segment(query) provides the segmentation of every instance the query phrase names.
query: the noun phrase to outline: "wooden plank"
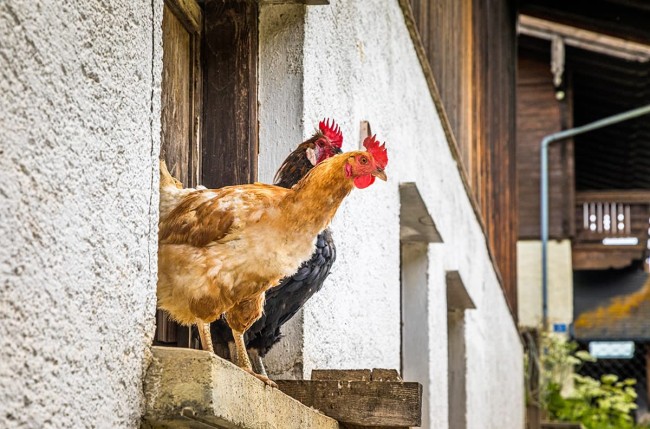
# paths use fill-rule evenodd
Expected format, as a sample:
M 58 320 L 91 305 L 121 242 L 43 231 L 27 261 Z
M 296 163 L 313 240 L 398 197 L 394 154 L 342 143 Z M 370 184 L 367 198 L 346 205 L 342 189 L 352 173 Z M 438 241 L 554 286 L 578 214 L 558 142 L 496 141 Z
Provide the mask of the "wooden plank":
M 369 122 L 364 120 L 365 121 L 361 121 L 360 126 L 360 134 L 358 150 L 365 150 L 363 143 L 365 139 L 366 138 L 372 135 L 371 126 Z
M 187 185 L 189 174 L 189 152 L 191 133 L 191 83 L 190 79 L 191 67 L 191 47 L 190 36 L 171 9 L 165 6 L 163 10 L 163 66 L 161 96 L 161 116 L 162 135 L 161 154 L 166 162 L 171 174 Z
M 555 36 L 562 37 L 566 45 L 595 52 L 609 56 L 621 58 L 627 61 L 635 61 L 644 62 L 650 60 L 650 48 L 647 44 L 630 41 L 620 37 L 616 37 L 588 30 L 581 29 L 575 26 L 567 25 L 523 14 L 519 16 L 518 33 L 530 36 L 550 40 Z
M 367 369 L 346 370 L 326 369 L 313 369 L 311 375 L 311 379 L 322 381 L 328 380 L 355 381 L 370 381 L 372 376 L 371 370 Z
M 572 251 L 572 265 L 574 270 L 587 270 L 618 269 L 630 266 L 632 262 L 643 258 L 643 251 L 617 251 L 606 249 L 592 251 L 586 250 L 579 250 L 574 248 Z
M 185 27 L 187 31 L 193 34 L 201 33 L 203 24 L 202 16 L 202 12 L 200 7 L 195 0 L 165 0 L 165 6 L 169 7 L 172 12 L 177 16 L 180 21 Z
M 576 193 L 576 204 L 581 204 L 587 202 L 611 202 L 635 204 L 650 204 L 650 190 L 640 189 L 634 190 L 605 190 L 581 191 Z
M 573 0 L 569 2 L 542 0 L 529 0 L 521 3 L 520 13 L 540 18 L 549 21 L 585 30 L 647 45 L 650 41 L 650 34 L 647 30 L 647 24 L 650 20 L 650 13 L 647 0 L 633 1 L 621 0 L 597 2 L 590 0 Z M 611 19 L 614 15 L 617 19 Z
M 402 380 L 400 376 L 398 371 L 394 369 L 387 369 L 373 368 L 371 378 L 374 381 L 389 381 L 394 382 L 396 381 L 401 382 Z
M 382 426 L 395 426 L 400 427 L 419 426 L 421 422 L 422 387 L 420 383 L 408 382 L 362 381 L 350 381 L 276 380 L 280 390 L 308 406 L 316 408 L 326 415 L 343 423 L 367 427 Z
M 217 187 L 254 182 L 257 177 L 258 130 L 257 93 L 258 3 L 245 1 L 224 2 L 219 0 L 206 0 L 204 7 L 204 18 L 205 22 L 203 50 L 204 66 L 204 91 L 202 127 L 203 133 L 202 162 L 202 183 L 208 187 Z

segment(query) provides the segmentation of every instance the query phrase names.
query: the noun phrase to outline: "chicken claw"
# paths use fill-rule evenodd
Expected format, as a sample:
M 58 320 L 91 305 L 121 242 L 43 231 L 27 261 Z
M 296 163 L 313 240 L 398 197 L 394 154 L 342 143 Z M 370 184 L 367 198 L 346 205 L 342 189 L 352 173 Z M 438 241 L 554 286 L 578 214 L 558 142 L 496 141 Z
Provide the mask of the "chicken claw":
M 245 368 L 240 368 L 257 378 L 263 382 L 267 385 L 274 388 L 278 388 L 278 385 L 272 380 L 266 376 L 259 374 L 255 373 L 253 370 Z

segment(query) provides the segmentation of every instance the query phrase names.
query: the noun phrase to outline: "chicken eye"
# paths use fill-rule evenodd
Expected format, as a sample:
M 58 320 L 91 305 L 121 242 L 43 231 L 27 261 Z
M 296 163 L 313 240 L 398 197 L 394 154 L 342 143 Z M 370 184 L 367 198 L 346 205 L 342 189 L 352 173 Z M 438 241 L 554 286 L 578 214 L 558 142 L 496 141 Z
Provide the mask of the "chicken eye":
M 317 143 L 319 147 L 323 147 L 324 145 L 323 141 L 321 140 L 320 139 Z
M 361 157 L 359 162 L 363 165 L 366 165 L 368 163 L 368 159 L 365 157 Z

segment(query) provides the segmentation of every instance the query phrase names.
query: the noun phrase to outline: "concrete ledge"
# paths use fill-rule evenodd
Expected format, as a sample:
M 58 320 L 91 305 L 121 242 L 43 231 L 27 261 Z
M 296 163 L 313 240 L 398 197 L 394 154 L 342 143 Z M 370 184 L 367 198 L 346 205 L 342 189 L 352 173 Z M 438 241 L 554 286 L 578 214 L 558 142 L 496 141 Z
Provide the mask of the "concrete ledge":
M 237 429 L 339 429 L 339 423 L 315 410 L 307 407 L 277 389 L 271 388 L 227 361 L 207 352 L 188 349 L 152 347 L 153 360 L 145 378 L 146 409 L 142 428 L 212 428 Z

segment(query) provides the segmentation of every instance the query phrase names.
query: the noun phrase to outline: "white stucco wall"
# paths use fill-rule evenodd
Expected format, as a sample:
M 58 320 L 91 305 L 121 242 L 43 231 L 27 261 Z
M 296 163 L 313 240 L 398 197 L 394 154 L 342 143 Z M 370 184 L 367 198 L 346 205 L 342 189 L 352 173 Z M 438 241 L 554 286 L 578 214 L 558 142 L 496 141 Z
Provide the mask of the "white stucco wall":
M 548 319 L 550 326 L 557 323 L 569 325 L 573 320 L 573 276 L 571 240 L 551 240 L 548 244 L 548 300 L 547 304 L 548 312 Z M 541 244 L 540 240 L 519 240 L 517 244 L 518 301 L 519 321 L 520 325 L 526 327 L 537 328 L 542 325 Z
M 154 328 L 157 233 L 159 125 L 159 82 L 161 61 L 160 30 L 162 0 L 148 1 L 114 0 L 110 2 L 46 1 L 7 1 L 0 3 L 0 233 L 0 428 L 138 427 L 143 398 L 141 381 Z
M 399 182 L 416 182 L 445 243 L 429 247 L 429 354 L 430 378 L 421 382 L 429 384 L 431 427 L 448 427 L 447 400 L 446 297 L 445 273 L 449 270 L 459 270 L 477 307 L 466 314 L 468 418 L 468 428 L 522 428 L 524 424 L 523 355 L 516 327 L 510 314 L 488 255 L 485 238 L 464 190 L 455 162 L 452 157 L 397 1 L 373 0 L 332 0 L 330 6 L 312 7 L 292 6 L 295 13 L 304 14 L 304 25 L 283 26 L 281 14 L 274 16 L 275 40 L 261 30 L 260 91 L 265 92 L 264 75 L 276 76 L 287 68 L 291 61 L 264 57 L 266 47 L 281 40 L 277 36 L 304 42 L 298 75 L 302 75 L 302 88 L 293 94 L 261 97 L 260 131 L 274 146 L 284 135 L 269 112 L 286 105 L 288 97 L 300 97 L 292 101 L 303 106 L 290 114 L 291 134 L 296 126 L 302 127 L 302 139 L 310 135 L 316 122 L 327 115 L 339 121 L 345 137 L 344 151 L 358 148 L 359 122 L 366 119 L 389 150 L 388 183 L 378 181 L 368 189 L 353 191 L 339 211 L 332 225 L 339 256 L 325 287 L 304 309 L 302 328 L 290 341 L 302 343 L 301 357 L 294 350 L 293 357 L 302 360 L 304 376 L 308 377 L 312 368 L 400 368 L 400 299 Z M 296 141 L 273 147 L 282 154 L 274 157 L 260 150 L 260 172 L 274 171 Z M 301 77 L 293 74 L 285 78 L 293 82 Z

